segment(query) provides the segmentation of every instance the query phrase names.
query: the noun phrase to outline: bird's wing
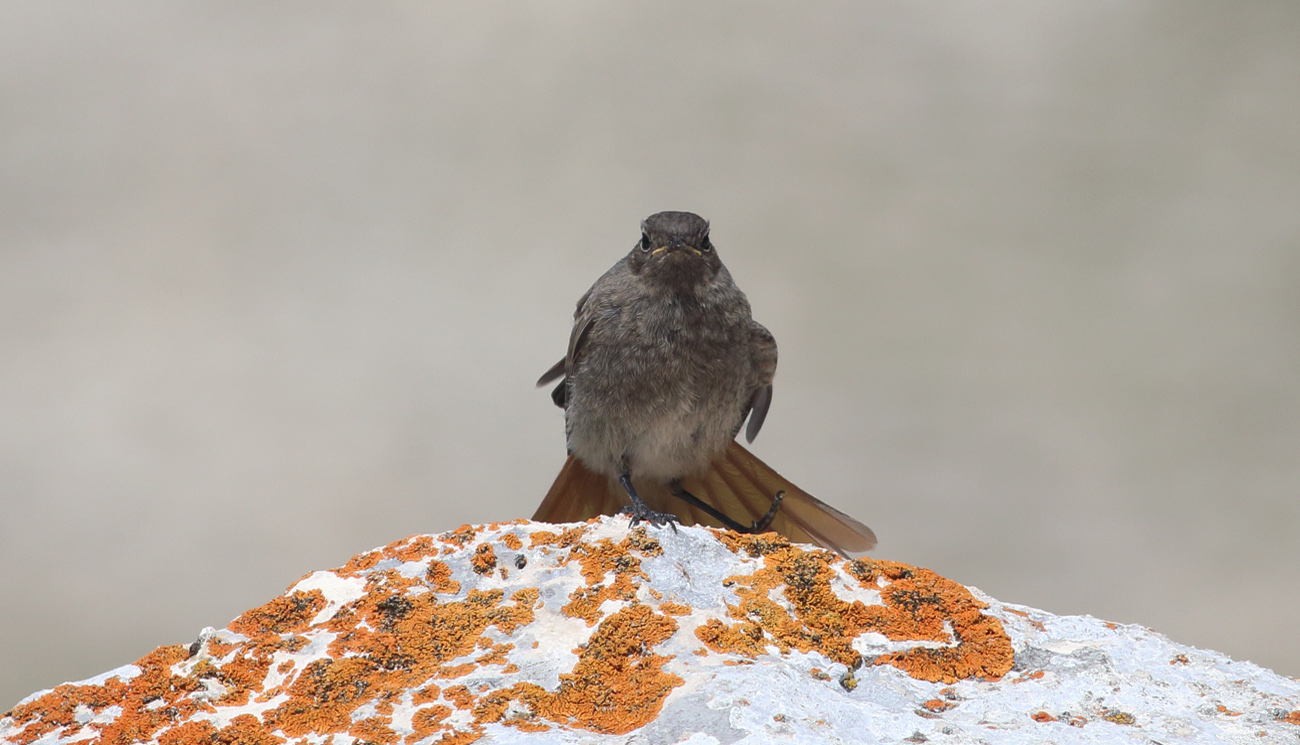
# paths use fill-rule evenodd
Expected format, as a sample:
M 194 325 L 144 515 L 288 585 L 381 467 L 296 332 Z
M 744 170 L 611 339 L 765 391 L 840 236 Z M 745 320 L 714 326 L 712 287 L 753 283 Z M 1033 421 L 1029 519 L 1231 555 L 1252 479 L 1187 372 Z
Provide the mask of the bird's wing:
M 538 379 L 536 386 L 541 387 L 546 385 L 557 379 L 564 377 L 566 373 L 566 366 L 567 358 L 561 358 Z
M 765 327 L 755 321 L 751 321 L 751 354 L 753 374 L 753 387 L 747 411 L 749 419 L 746 429 L 746 441 L 752 443 L 761 429 L 771 402 L 773 391 L 772 383 L 777 365 L 777 347 L 774 337 Z
M 573 368 L 589 333 L 596 320 L 595 315 L 587 305 L 587 301 L 591 294 L 590 288 L 579 300 L 575 312 L 575 318 L 565 357 L 558 361 L 538 379 L 536 386 L 541 387 L 566 376 L 569 370 Z M 562 380 L 552 393 L 552 397 L 558 407 L 565 407 L 567 400 L 566 383 Z

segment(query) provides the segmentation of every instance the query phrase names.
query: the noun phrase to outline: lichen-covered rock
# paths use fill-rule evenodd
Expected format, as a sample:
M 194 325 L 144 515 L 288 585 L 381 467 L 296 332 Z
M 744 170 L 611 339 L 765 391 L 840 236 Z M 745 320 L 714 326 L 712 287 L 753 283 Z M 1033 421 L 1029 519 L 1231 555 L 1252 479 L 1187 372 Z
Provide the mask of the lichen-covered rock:
M 559 526 L 521 521 L 411 538 L 358 556 L 341 569 L 309 573 L 277 598 L 187 645 L 161 647 L 131 666 L 31 696 L 0 718 L 0 742 L 27 745 L 66 743 L 305 743 L 632 742 L 636 743 L 835 742 L 1294 742 L 1300 739 L 1300 684 L 1255 666 L 1172 643 L 1150 630 L 1002 604 L 929 571 L 888 561 L 850 560 L 770 535 L 746 536 L 695 527 L 629 530 L 625 519 L 607 518 L 584 524 Z

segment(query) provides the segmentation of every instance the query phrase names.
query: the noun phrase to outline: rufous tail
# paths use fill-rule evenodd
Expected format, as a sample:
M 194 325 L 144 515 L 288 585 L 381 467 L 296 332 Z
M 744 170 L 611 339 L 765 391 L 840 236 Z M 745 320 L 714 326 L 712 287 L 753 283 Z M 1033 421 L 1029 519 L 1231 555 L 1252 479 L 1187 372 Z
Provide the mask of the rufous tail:
M 768 529 L 797 542 L 812 543 L 838 552 L 848 557 L 860 556 L 876 546 L 876 537 L 869 527 L 812 496 L 781 476 L 738 443 L 732 442 L 704 474 L 683 479 L 683 488 L 743 525 L 760 520 L 768 511 L 776 494 L 783 491 L 783 500 Z M 588 470 L 578 459 L 570 455 L 532 519 L 551 523 L 583 521 L 599 515 L 613 515 L 630 503 L 625 491 L 614 479 Z M 665 485 L 634 480 L 634 487 L 652 510 L 675 514 L 683 523 L 723 527 L 717 519 L 694 506 L 671 495 Z

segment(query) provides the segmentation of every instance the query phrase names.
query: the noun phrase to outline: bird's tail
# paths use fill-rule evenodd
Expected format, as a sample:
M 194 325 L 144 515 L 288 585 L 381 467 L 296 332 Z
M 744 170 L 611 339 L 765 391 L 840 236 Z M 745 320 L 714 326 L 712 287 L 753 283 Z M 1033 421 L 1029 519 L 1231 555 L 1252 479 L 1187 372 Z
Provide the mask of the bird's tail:
M 860 556 L 877 545 L 875 535 L 869 527 L 819 500 L 782 477 L 738 443 L 732 442 L 704 474 L 683 479 L 683 487 L 694 496 L 742 524 L 760 520 L 768 511 L 776 494 L 784 494 L 778 510 L 768 528 L 797 542 L 813 543 L 851 557 Z M 613 479 L 590 471 L 571 454 L 534 515 L 533 520 L 552 522 L 582 521 L 598 515 L 613 515 L 629 503 L 625 490 Z M 673 513 L 685 524 L 699 524 L 721 528 L 721 523 L 703 510 L 671 495 L 664 484 L 637 482 L 633 485 L 652 510 Z

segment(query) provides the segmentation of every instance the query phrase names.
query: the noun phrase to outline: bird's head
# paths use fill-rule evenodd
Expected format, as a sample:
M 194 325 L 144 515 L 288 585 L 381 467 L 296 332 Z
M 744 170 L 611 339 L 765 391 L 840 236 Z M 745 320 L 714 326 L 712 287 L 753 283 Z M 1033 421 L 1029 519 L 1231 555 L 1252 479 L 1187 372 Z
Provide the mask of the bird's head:
M 689 289 L 711 281 L 723 266 L 709 237 L 709 222 L 691 212 L 666 211 L 654 214 L 642 221 L 642 236 L 628 257 L 630 269 L 650 281 L 674 288 Z

